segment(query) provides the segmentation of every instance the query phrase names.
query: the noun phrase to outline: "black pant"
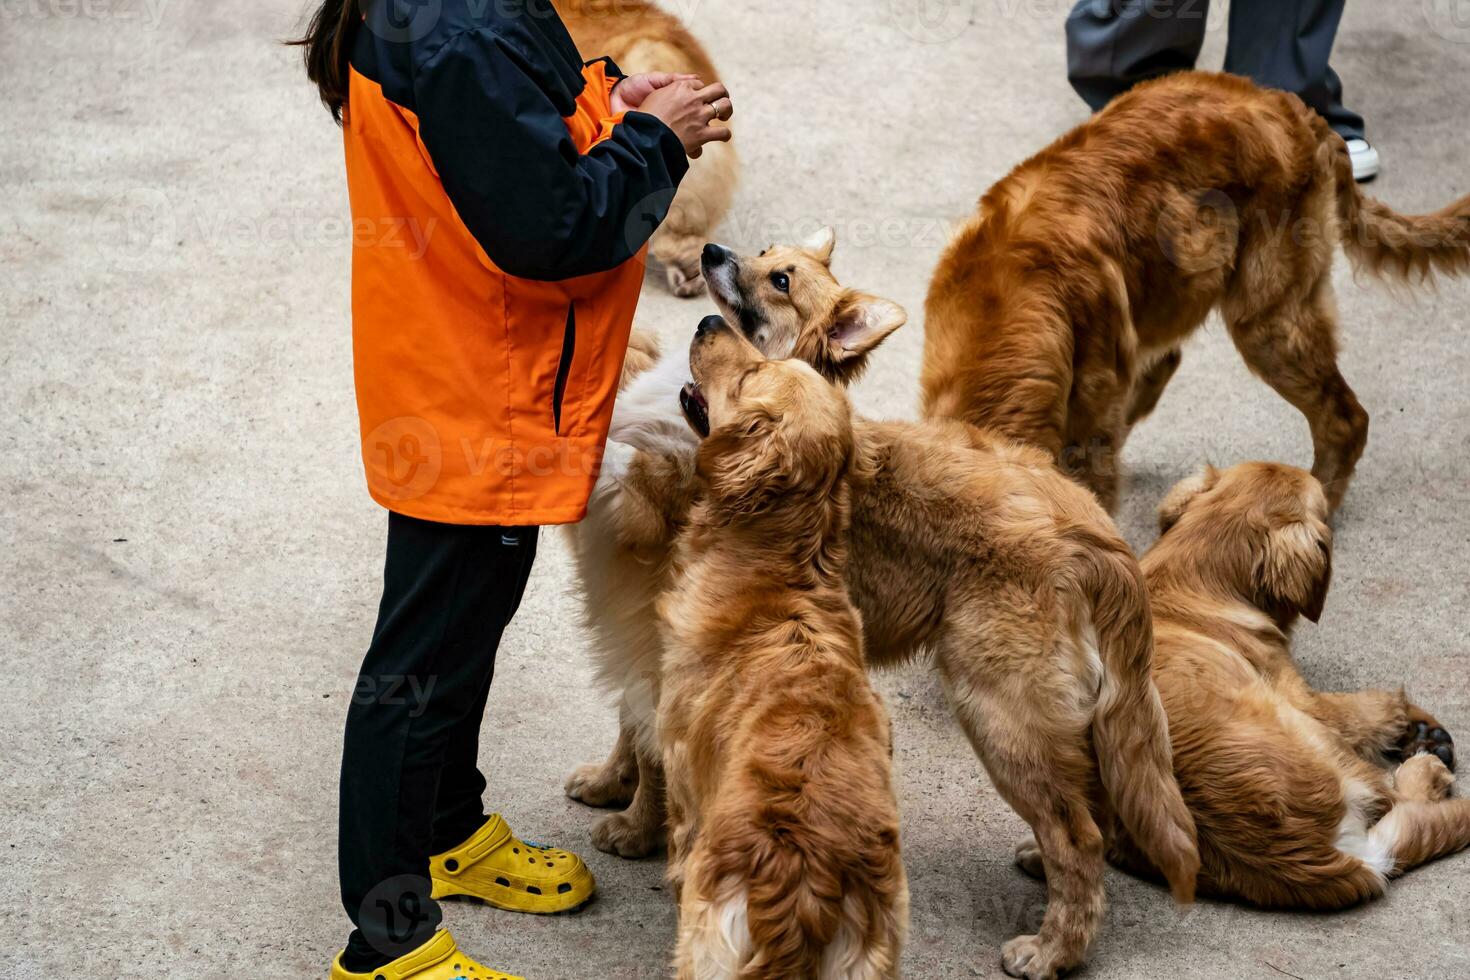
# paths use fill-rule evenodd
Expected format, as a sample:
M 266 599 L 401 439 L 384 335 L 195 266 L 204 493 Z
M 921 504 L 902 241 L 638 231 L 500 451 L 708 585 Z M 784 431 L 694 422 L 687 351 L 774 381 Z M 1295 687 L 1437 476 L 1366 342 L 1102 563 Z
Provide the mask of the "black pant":
M 501 633 L 519 606 L 536 551 L 537 529 L 438 524 L 390 513 L 383 593 L 376 627 L 348 711 L 340 789 L 339 869 L 344 906 L 355 927 L 343 963 L 352 972 L 370 972 L 427 942 L 440 925 L 442 914 L 430 895 L 427 858 L 464 842 L 485 820 L 481 796 L 487 783 L 477 767 L 478 740 Z
M 1078 0 L 1066 23 L 1069 80 L 1079 94 L 1095 111 L 1137 82 L 1173 71 L 1193 69 L 1205 38 L 1209 0 Z M 1328 62 L 1346 0 L 1231 0 L 1224 70 L 1248 77 L 1262 86 L 1294 92 L 1346 139 L 1364 138 L 1364 119 L 1342 105 L 1342 85 Z

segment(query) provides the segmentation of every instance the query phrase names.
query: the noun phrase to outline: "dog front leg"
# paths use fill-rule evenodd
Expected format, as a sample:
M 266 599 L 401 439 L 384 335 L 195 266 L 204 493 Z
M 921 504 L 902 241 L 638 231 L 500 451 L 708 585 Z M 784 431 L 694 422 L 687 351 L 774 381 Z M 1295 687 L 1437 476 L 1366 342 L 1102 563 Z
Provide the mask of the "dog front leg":
M 627 858 L 641 858 L 653 854 L 664 845 L 667 818 L 665 804 L 665 786 L 662 762 L 656 752 L 649 752 L 648 739 L 636 733 L 633 739 L 637 765 L 637 786 L 631 802 L 625 811 L 602 818 L 593 828 L 592 841 L 599 850 Z
M 621 712 L 618 739 L 607 760 L 602 763 L 590 763 L 580 767 L 566 780 L 565 791 L 570 798 L 594 807 L 627 807 L 634 799 L 639 780 L 639 769 L 636 752 L 636 729 L 628 716 L 629 712 L 626 705 Z

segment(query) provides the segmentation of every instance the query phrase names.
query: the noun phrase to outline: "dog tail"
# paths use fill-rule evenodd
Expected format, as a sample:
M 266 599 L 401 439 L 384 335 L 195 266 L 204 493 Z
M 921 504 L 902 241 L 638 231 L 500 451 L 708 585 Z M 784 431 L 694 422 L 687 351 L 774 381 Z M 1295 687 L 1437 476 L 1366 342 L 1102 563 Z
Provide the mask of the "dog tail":
M 753 869 L 747 885 L 747 917 L 752 953 L 738 975 L 743 980 L 828 977 L 879 978 L 893 976 L 901 940 L 904 901 L 886 892 L 884 883 L 903 882 L 898 858 L 897 827 L 875 828 L 871 816 L 854 815 L 857 819 L 835 828 L 830 840 L 811 839 L 812 847 L 795 846 L 794 839 L 804 833 L 784 834 L 777 824 L 749 855 Z
M 1470 799 L 1446 799 L 1432 802 L 1403 802 L 1396 805 L 1369 832 L 1370 845 L 1382 851 L 1386 859 L 1380 869 L 1386 876 L 1396 876 L 1425 863 L 1470 847 Z
M 1163 875 L 1178 903 L 1193 901 L 1200 865 L 1195 825 L 1174 776 L 1171 744 L 1166 715 L 1152 677 L 1153 643 L 1152 619 L 1141 571 L 1121 541 L 1092 549 L 1093 581 L 1083 585 L 1093 599 L 1093 621 L 1104 674 L 1091 728 L 1101 781 L 1116 814 L 1132 841 Z
M 1322 124 L 1331 140 L 1323 149 L 1336 155 L 1333 161 L 1342 242 L 1356 270 L 1415 284 L 1429 280 L 1436 274 L 1452 276 L 1470 273 L 1470 196 L 1466 196 L 1440 210 L 1426 215 L 1403 215 L 1363 193 L 1353 178 L 1351 162 L 1344 142 Z
M 688 863 L 681 913 L 680 975 L 737 977 L 741 980 L 816 980 L 841 976 L 850 980 L 881 980 L 895 976 L 907 923 L 908 889 L 899 847 L 899 820 L 887 774 L 887 746 L 873 741 L 849 759 L 847 746 L 805 747 L 799 757 L 785 750 L 746 775 L 752 781 L 739 799 L 759 801 L 717 810 L 706 823 Z M 812 724 L 858 724 L 824 718 Z

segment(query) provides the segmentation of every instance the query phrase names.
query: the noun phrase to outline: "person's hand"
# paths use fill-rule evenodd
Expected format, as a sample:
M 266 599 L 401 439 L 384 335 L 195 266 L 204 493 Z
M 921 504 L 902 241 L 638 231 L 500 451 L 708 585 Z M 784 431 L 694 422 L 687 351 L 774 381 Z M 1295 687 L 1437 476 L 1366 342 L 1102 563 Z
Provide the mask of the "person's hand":
M 655 89 L 642 100 L 639 110 L 659 118 L 678 136 L 690 158 L 701 157 L 703 145 L 713 142 L 724 142 L 731 140 L 731 131 L 727 126 L 715 124 L 730 119 L 733 114 L 733 104 L 724 85 L 718 83 L 702 87 L 697 79 L 681 79 Z
M 698 76 L 691 74 L 678 74 L 666 73 L 648 73 L 629 76 L 622 79 L 613 88 L 610 96 L 612 110 L 615 115 L 630 110 L 638 109 L 652 92 L 678 81 L 695 81 Z

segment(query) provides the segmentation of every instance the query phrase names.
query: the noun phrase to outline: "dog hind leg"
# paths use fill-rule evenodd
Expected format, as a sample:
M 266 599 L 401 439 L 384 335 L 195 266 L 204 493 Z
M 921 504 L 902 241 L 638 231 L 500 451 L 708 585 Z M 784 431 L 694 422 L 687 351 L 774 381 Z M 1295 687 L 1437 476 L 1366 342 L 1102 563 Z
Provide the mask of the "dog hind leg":
M 1431 755 L 1420 755 L 1412 758 L 1399 767 L 1395 777 L 1395 793 L 1403 801 L 1395 806 L 1369 831 L 1371 845 L 1383 850 L 1392 861 L 1391 875 L 1395 876 L 1434 859 L 1451 854 L 1470 846 L 1470 800 L 1446 798 L 1453 779 L 1440 759 Z
M 1309 423 L 1314 447 L 1313 475 L 1323 486 L 1332 510 L 1339 508 L 1367 440 L 1369 417 L 1337 367 L 1336 317 L 1330 280 L 1324 273 L 1304 300 L 1287 299 L 1255 316 L 1231 316 L 1227 310 L 1227 326 L 1232 339 L 1250 369 L 1303 414 Z
M 1338 693 L 1313 691 L 1298 677 L 1293 679 L 1301 689 L 1290 694 L 1294 703 L 1344 739 L 1358 756 L 1373 764 L 1383 765 L 1390 761 L 1401 761 L 1421 752 L 1436 754 L 1453 772 L 1455 762 L 1453 738 L 1434 716 L 1409 701 L 1403 691 L 1370 690 Z
M 944 643 L 939 651 L 938 666 L 958 719 L 1003 798 L 1032 826 L 1048 890 L 1048 902 L 1039 933 L 1012 938 L 1002 948 L 1002 966 L 1009 975 L 1035 980 L 1048 980 L 1082 964 L 1101 923 L 1105 904 L 1103 888 L 1103 836 L 1092 815 L 1089 799 L 1102 795 L 1088 738 L 1091 707 L 1079 714 L 1070 685 L 1008 681 L 1004 669 L 987 671 L 983 649 L 986 635 L 1003 635 L 1016 624 L 1000 624 L 1001 628 L 977 630 L 962 643 Z

